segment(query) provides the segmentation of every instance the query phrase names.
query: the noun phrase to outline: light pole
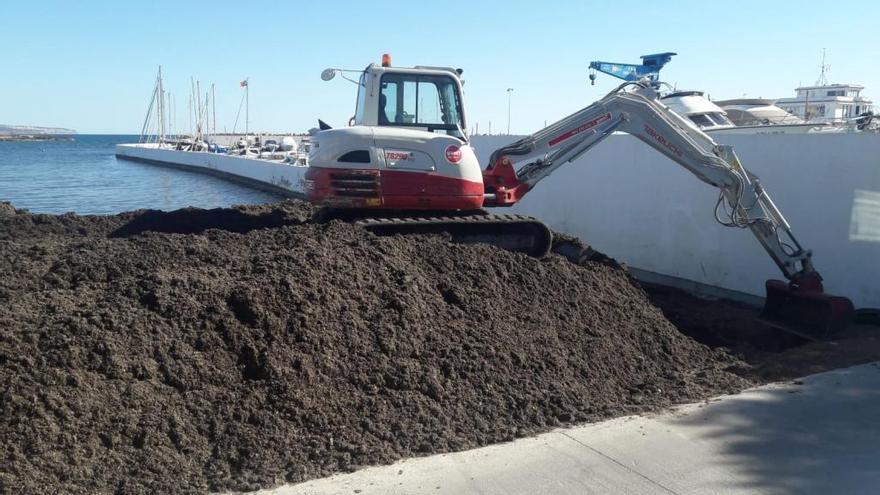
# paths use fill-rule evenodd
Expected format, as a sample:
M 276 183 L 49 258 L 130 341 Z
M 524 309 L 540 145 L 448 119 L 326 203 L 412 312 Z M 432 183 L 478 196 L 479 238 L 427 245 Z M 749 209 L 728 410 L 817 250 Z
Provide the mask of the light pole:
M 510 135 L 511 105 L 511 95 L 513 91 L 513 88 L 507 88 L 508 98 L 508 116 L 507 135 Z

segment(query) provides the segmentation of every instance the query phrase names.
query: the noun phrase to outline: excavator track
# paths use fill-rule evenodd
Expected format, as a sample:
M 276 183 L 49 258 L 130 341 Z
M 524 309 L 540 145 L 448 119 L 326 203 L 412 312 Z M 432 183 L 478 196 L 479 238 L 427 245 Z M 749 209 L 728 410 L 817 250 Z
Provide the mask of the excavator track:
M 530 217 L 517 215 L 494 215 L 483 211 L 448 214 L 441 216 L 430 216 L 420 212 L 396 212 L 385 215 L 363 216 L 343 211 L 325 211 L 319 216 L 318 221 L 327 221 L 333 219 L 343 220 L 356 224 L 377 235 L 387 236 L 400 235 L 421 235 L 438 234 L 450 236 L 454 243 L 484 243 L 511 251 L 524 253 L 539 258 L 546 256 L 553 246 L 553 233 L 543 222 Z

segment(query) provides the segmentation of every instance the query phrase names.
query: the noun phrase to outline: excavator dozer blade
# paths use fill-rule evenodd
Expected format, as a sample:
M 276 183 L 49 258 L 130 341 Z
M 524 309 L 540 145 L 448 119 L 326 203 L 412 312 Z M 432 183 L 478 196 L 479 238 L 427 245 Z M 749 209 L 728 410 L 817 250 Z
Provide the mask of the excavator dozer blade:
M 854 305 L 848 298 L 830 295 L 820 291 L 801 289 L 779 280 L 767 280 L 766 285 L 766 300 L 760 319 L 764 322 L 778 329 L 812 340 L 830 340 L 847 327 L 854 317 Z

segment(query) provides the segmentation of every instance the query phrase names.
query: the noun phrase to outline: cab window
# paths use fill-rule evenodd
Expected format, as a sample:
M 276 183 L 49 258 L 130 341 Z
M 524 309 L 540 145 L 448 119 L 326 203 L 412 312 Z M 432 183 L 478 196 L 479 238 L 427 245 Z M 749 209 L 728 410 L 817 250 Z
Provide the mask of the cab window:
M 452 77 L 387 73 L 382 75 L 378 114 L 379 125 L 415 127 L 423 127 L 432 132 L 442 132 L 460 137 L 460 130 L 464 130 L 458 87 Z

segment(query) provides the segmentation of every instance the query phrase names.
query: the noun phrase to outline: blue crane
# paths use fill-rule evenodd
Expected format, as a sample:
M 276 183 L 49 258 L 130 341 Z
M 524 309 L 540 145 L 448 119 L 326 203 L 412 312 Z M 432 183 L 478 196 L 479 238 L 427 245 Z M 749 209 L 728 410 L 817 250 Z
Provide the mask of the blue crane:
M 595 61 L 590 62 L 589 68 L 590 72 L 589 77 L 591 81 L 591 85 L 595 85 L 596 72 L 602 72 L 626 81 L 637 81 L 647 76 L 653 83 L 658 83 L 659 71 L 677 54 L 672 52 L 661 53 L 641 56 L 642 61 L 641 65 Z

